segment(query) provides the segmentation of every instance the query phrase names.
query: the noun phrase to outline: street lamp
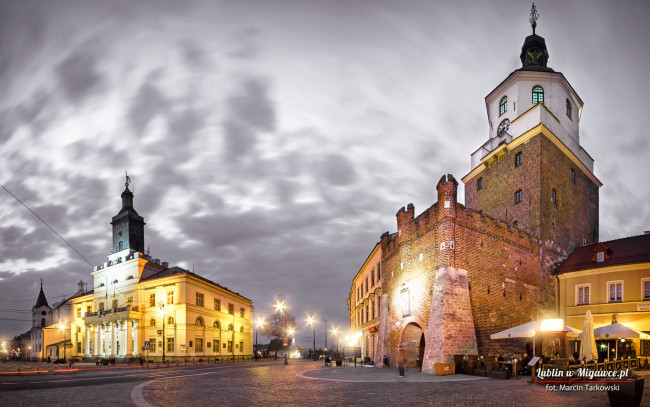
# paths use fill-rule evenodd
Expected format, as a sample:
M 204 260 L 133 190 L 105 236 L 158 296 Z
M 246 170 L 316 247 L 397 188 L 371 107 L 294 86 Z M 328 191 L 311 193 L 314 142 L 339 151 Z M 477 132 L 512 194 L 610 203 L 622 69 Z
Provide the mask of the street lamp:
M 276 311 L 282 311 L 284 314 L 284 328 L 285 330 L 284 335 L 284 339 L 288 340 L 287 335 L 287 328 L 286 307 L 285 303 L 286 301 L 286 297 L 282 294 L 281 294 L 277 296 Z M 285 359 L 284 364 L 288 366 L 288 350 L 286 354 L 285 352 Z M 276 358 L 277 356 L 277 351 L 276 353 Z
M 62 321 L 59 325 L 59 330 L 63 331 L 64 335 L 63 347 L 64 351 L 64 362 L 66 358 L 66 336 L 65 325 L 65 321 Z
M 31 351 L 32 347 L 30 345 L 28 348 L 29 351 L 28 356 L 28 362 L 31 361 Z
M 164 302 L 161 301 L 159 304 L 159 308 L 158 313 L 161 316 L 163 329 L 162 328 L 163 344 L 162 349 L 163 353 L 162 356 L 163 364 L 165 364 L 165 345 L 166 347 L 165 340 L 165 328 L 164 307 Z
M 337 355 L 339 351 L 338 334 L 338 329 L 337 327 L 333 327 L 331 333 L 332 331 L 332 335 L 336 336 L 336 349 Z
M 311 351 L 310 352 L 310 357 L 312 357 L 315 361 L 316 356 L 315 355 L 315 317 L 314 319 L 313 314 L 310 313 L 307 319 L 307 323 L 313 327 L 313 355 Z
M 264 321 L 262 318 L 258 318 L 257 323 L 256 337 L 255 354 L 255 359 L 257 359 L 258 353 L 258 333 L 259 329 L 263 326 L 265 322 Z

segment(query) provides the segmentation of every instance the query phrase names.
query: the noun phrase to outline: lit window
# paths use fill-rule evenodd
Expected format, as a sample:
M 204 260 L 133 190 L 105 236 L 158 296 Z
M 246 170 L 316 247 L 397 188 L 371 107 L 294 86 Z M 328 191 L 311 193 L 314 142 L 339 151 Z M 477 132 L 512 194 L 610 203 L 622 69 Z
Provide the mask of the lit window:
M 217 311 L 221 311 L 221 304 L 220 299 L 214 299 L 214 309 Z
M 213 348 L 214 352 L 220 352 L 220 340 L 214 340 L 214 346 Z
M 227 350 L 228 352 L 232 352 L 233 348 L 233 344 L 232 341 L 228 341 L 227 346 Z
M 156 320 L 155 318 L 151 318 L 149 322 L 150 322 L 150 326 L 156 326 Z
M 609 298 L 609 302 L 618 302 L 622 301 L 622 282 L 610 282 L 608 284 Z
M 245 310 L 244 308 L 240 308 L 240 317 L 243 318 L 245 317 Z
M 203 338 L 195 338 L 195 352 L 203 352 Z
M 81 318 L 81 308 L 77 308 L 77 318 Z
M 403 289 L 401 292 L 401 300 L 402 312 L 402 316 L 405 316 L 410 315 L 410 298 L 409 289 Z
M 507 110 L 507 96 L 505 96 L 501 99 L 500 104 L 500 116 L 504 114 Z
M 555 204 L 557 204 L 557 192 L 554 188 L 552 191 L 552 202 Z
M 149 338 L 150 346 L 150 350 L 148 350 L 152 353 L 155 353 L 156 351 L 156 338 Z
M 204 303 L 204 294 L 202 293 L 197 292 L 196 295 L 196 305 L 202 307 Z
M 167 292 L 167 304 L 174 304 L 174 292 L 175 291 L 171 290 Z
M 650 298 L 650 280 L 647 280 L 643 281 L 644 300 L 649 300 Z
M 167 352 L 174 352 L 174 338 L 172 337 L 170 338 L 166 338 L 167 340 Z
M 522 163 L 523 165 L 523 154 L 524 153 L 520 152 L 515 155 L 515 165 L 516 167 L 521 165 Z
M 174 317 L 167 317 L 167 325 L 174 325 Z
M 543 88 L 539 86 L 535 86 L 532 91 L 532 103 L 535 104 L 540 103 L 544 104 L 544 93 Z
M 154 307 L 155 305 L 155 293 L 151 293 L 149 296 L 149 305 L 150 307 Z
M 522 200 L 522 190 L 520 189 L 515 192 L 514 201 L 515 204 L 520 203 Z
M 576 305 L 585 305 L 590 303 L 589 293 L 590 289 L 589 285 L 584 285 L 580 286 L 576 286 L 577 294 L 577 301 Z
M 483 181 L 482 177 L 477 180 L 477 190 L 481 190 L 483 187 Z
M 215 320 L 213 324 L 213 327 L 217 329 L 221 329 L 221 325 L 219 321 L 217 320 Z
M 575 184 L 576 176 L 575 172 L 573 168 L 571 168 L 571 182 Z
M 244 352 L 243 351 L 244 344 L 242 340 L 241 342 L 240 340 L 239 345 L 240 352 Z
M 228 305 L 228 314 L 234 315 L 234 304 L 230 303 Z
M 566 99 L 566 114 L 570 119 L 571 117 L 571 113 L 572 107 L 570 102 L 569 99 Z

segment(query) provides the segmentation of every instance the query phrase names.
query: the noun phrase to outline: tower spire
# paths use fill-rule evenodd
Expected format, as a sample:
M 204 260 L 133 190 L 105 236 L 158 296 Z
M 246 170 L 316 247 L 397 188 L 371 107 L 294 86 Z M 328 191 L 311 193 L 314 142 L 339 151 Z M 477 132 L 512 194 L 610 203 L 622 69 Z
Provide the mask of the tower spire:
M 530 14 L 529 23 L 530 21 L 533 31 L 533 35 L 535 35 L 536 21 L 538 20 L 539 16 L 535 5 L 533 1 Z

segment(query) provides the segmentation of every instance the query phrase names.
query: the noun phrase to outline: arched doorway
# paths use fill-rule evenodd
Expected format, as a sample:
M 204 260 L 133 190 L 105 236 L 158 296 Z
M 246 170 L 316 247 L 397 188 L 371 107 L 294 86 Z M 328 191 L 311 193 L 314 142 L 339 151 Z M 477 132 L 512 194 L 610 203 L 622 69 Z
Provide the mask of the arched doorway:
M 422 362 L 424 354 L 425 344 L 425 337 L 423 331 L 419 325 L 415 323 L 409 323 L 403 330 L 400 343 L 404 346 L 406 354 L 406 366 L 411 368 L 416 367 L 420 369 L 422 368 Z

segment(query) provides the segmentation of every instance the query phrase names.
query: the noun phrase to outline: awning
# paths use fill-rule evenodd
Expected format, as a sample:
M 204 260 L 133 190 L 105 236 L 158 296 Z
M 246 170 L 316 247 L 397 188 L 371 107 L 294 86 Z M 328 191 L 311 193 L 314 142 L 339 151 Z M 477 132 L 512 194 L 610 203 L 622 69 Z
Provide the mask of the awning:
M 528 323 L 517 326 L 491 335 L 490 336 L 491 339 L 500 339 L 523 338 L 533 338 L 533 332 L 540 332 L 540 323 L 536 321 L 533 321 Z M 583 331 L 564 325 L 564 330 L 568 336 L 576 336 Z

